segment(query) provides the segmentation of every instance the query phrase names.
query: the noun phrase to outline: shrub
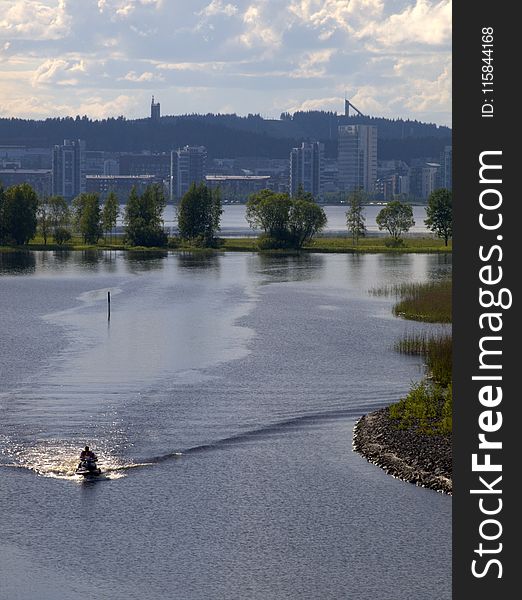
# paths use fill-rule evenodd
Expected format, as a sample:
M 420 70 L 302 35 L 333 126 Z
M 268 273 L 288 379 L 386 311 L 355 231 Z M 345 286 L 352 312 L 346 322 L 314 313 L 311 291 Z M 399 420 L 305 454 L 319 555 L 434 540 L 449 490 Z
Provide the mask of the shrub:
M 257 239 L 256 243 L 259 250 L 284 249 L 292 248 L 292 244 L 290 240 L 282 238 L 278 238 L 271 236 L 268 234 L 261 234 Z
M 423 381 L 418 384 L 414 384 L 406 397 L 390 407 L 390 418 L 397 422 L 397 426 L 402 429 L 413 429 L 426 434 L 449 434 L 452 430 L 452 391 L 451 386 L 445 388 L 427 381 Z
M 53 235 L 55 243 L 59 245 L 62 245 L 70 240 L 72 236 L 69 230 L 63 227 L 56 227 Z
M 401 238 L 386 238 L 384 242 L 386 247 L 396 248 L 400 248 L 405 246 L 404 240 Z

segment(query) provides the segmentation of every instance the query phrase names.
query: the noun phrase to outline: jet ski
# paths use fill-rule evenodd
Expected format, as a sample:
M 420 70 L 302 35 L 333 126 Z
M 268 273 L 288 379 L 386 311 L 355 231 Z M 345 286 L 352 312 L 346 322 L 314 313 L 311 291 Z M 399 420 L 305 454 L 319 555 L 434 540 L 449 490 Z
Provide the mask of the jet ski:
M 88 459 L 81 460 L 76 470 L 76 475 L 91 476 L 96 476 L 101 474 L 101 469 L 98 467 L 96 458 L 86 458 Z

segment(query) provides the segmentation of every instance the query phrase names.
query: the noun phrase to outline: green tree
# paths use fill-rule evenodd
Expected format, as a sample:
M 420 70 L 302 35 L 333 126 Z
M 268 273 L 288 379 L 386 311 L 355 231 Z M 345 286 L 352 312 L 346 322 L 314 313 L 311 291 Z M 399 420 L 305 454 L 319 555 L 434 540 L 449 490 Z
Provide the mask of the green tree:
M 403 203 L 397 200 L 395 200 L 388 203 L 377 215 L 376 220 L 378 226 L 380 230 L 386 229 L 392 237 L 395 243 L 398 243 L 401 238 L 402 234 L 408 232 L 411 227 L 415 225 L 413 217 L 413 210 L 411 205 Z
M 101 209 L 98 195 L 91 193 L 83 193 L 73 200 L 74 220 L 76 228 L 83 238 L 84 243 L 95 244 L 97 243 L 102 233 L 101 226 Z
M 114 192 L 110 192 L 104 204 L 102 214 L 102 227 L 106 234 L 109 232 L 111 233 L 111 241 L 112 239 L 112 233 L 116 225 L 119 214 L 119 203 L 116 195 Z
M 125 208 L 124 219 L 126 238 L 129 244 L 133 246 L 144 246 L 148 247 L 159 246 L 165 246 L 167 242 L 167 237 L 163 229 L 163 212 L 166 205 L 166 200 L 164 195 L 162 186 L 159 184 L 154 184 L 147 187 L 144 193 L 140 197 L 135 188 L 132 189 Z
M 246 206 L 246 219 L 252 229 L 261 229 L 270 237 L 280 240 L 284 240 L 288 238 L 288 226 L 290 209 L 292 202 L 288 194 L 282 193 L 277 193 L 270 190 L 262 190 L 251 195 Z
M 64 239 L 63 230 L 69 231 L 71 216 L 69 207 L 65 199 L 61 196 L 52 196 L 47 199 L 49 224 L 55 242 L 59 244 L 63 243 Z M 69 239 L 71 237 L 69 232 Z M 58 241 L 58 237 L 61 241 Z
M 269 190 L 263 190 L 252 195 L 247 204 L 246 219 L 252 228 L 261 229 L 265 232 L 265 236 L 259 240 L 264 247 L 292 247 L 299 248 L 311 240 L 314 235 L 323 229 L 327 221 L 325 211 L 313 201 L 305 199 L 292 199 L 286 194 L 277 193 Z
M 295 246 L 299 248 L 311 240 L 315 234 L 319 232 L 326 226 L 327 218 L 324 210 L 313 201 L 297 199 L 292 201 L 289 213 L 289 221 L 288 226 L 291 240 Z
M 452 192 L 444 187 L 431 193 L 428 201 L 427 212 L 427 219 L 424 221 L 429 230 L 430 230 L 445 241 L 445 246 L 448 246 L 448 241 L 452 236 L 453 217 L 452 208 Z
M 38 197 L 32 187 L 26 183 L 9 187 L 5 192 L 0 187 L 0 239 L 3 243 L 26 244 L 35 236 L 37 225 Z
M 58 229 L 67 229 L 70 225 L 70 211 L 66 201 L 62 196 L 49 196 L 46 198 L 41 199 L 38 205 L 38 225 L 41 233 L 44 240 L 44 244 L 47 244 L 47 238 L 52 234 L 56 243 L 61 243 L 56 240 L 56 233 Z M 58 237 L 63 241 L 63 233 L 60 233 Z
M 301 182 L 298 186 L 294 199 L 299 200 L 305 200 L 310 202 L 314 202 L 315 200 L 313 194 L 310 192 L 306 192 L 302 183 Z
M 55 243 L 61 246 L 62 245 L 70 240 L 72 236 L 68 228 L 58 226 L 54 230 L 53 235 Z
M 207 247 L 215 245 L 216 241 L 216 235 L 220 228 L 220 223 L 222 212 L 221 193 L 219 189 L 213 190 L 209 189 L 204 183 L 198 185 L 192 184 L 188 191 L 183 197 L 178 208 L 178 228 L 180 237 Z
M 358 244 L 359 237 L 364 237 L 367 231 L 365 224 L 364 208 L 363 204 L 366 198 L 366 194 L 360 190 L 350 193 L 349 200 L 350 207 L 346 213 L 346 221 L 348 230 L 352 233 L 352 240 L 354 244 Z
M 37 226 L 42 236 L 44 241 L 44 245 L 47 245 L 47 239 L 50 232 L 50 209 L 48 200 L 48 197 L 44 197 L 46 198 L 39 199 L 38 203 L 37 216 Z
M 7 239 L 7 223 L 4 215 L 5 209 L 5 194 L 3 186 L 0 181 L 0 244 L 6 243 Z

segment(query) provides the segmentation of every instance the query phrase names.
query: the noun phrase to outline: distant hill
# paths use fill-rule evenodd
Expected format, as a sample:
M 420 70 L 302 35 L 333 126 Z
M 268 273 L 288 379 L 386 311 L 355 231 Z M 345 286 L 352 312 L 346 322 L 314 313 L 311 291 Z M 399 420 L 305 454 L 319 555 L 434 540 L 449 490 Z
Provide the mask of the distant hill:
M 451 129 L 417 121 L 364 117 L 347 117 L 331 112 L 312 111 L 298 112 L 293 115 L 283 114 L 280 120 L 267 120 L 258 115 L 238 116 L 234 114 L 165 116 L 158 122 L 153 122 L 148 119 L 128 120 L 122 117 L 102 120 L 91 120 L 86 117 L 53 118 L 40 121 L 21 119 L 0 119 L 0 145 L 25 145 L 33 147 L 45 147 L 60 143 L 66 138 L 87 140 L 87 149 L 113 151 L 137 151 L 146 150 L 154 152 L 166 151 L 189 144 L 207 146 L 210 158 L 223 157 L 256 156 L 272 158 L 286 158 L 293 147 L 304 141 L 319 140 L 325 143 L 327 156 L 335 158 L 337 151 L 337 127 L 341 124 L 369 124 L 378 126 L 380 160 L 398 158 L 404 160 L 424 156 L 438 156 L 444 145 L 451 144 Z

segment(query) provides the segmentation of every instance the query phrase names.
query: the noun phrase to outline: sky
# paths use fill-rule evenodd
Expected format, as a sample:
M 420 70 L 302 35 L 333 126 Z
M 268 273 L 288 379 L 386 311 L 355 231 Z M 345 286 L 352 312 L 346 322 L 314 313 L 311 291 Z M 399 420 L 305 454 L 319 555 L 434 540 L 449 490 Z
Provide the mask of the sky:
M 343 110 L 345 94 L 363 114 L 393 118 L 402 117 L 451 126 L 451 0 L 11 0 L 0 0 L 0 117 L 39 118 L 84 115 L 95 118 L 123 115 L 131 119 L 149 116 L 152 94 L 161 104 L 161 114 L 214 113 L 260 114 L 267 118 L 279 118 L 280 113 L 301 110 Z

